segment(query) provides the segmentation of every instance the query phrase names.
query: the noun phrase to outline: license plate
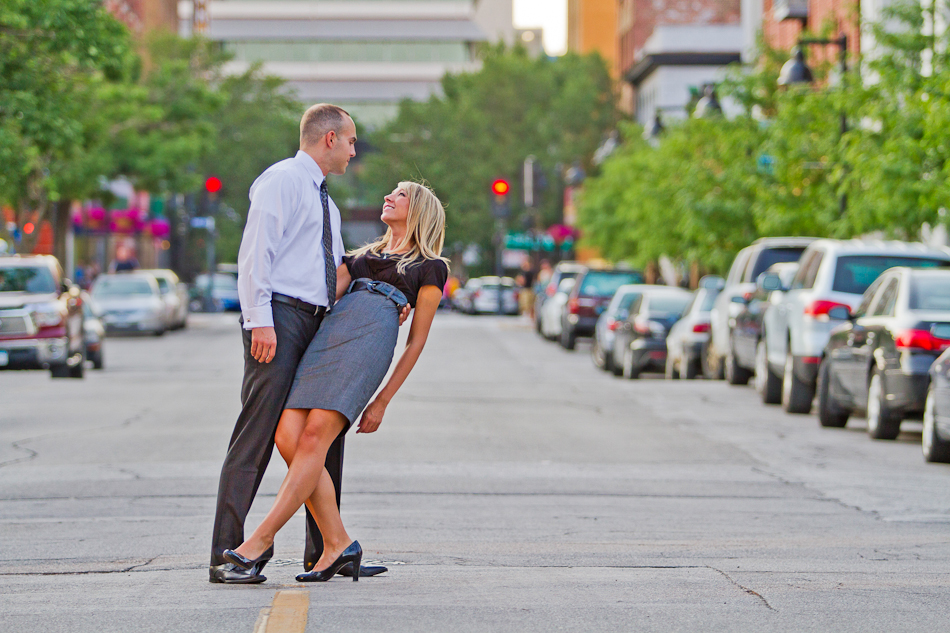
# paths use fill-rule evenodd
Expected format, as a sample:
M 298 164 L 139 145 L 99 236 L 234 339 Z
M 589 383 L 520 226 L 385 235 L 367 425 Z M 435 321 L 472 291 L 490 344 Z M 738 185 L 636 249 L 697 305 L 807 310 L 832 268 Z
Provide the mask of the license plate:
M 9 364 L 9 353 L 6 351 L 0 351 L 0 366 L 5 366 Z

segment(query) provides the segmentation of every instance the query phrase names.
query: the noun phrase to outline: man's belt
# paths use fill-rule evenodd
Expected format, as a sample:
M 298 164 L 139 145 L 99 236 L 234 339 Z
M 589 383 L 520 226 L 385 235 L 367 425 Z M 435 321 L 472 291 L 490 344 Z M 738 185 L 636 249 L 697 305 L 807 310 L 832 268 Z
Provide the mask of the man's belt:
M 319 306 L 279 293 L 274 292 L 271 297 L 273 302 L 274 301 L 290 305 L 297 309 L 308 313 L 315 316 L 324 316 L 327 310 L 327 306 Z

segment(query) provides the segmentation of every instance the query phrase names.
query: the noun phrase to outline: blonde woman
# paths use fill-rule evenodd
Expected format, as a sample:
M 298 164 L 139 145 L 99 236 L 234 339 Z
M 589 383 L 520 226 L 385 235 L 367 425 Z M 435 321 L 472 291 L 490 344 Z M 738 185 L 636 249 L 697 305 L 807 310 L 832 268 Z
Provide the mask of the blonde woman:
M 348 254 L 337 271 L 337 302 L 328 314 L 301 360 L 276 432 L 276 446 L 290 467 L 271 510 L 252 535 L 234 550 L 224 550 L 225 559 L 246 570 L 271 559 L 275 534 L 305 502 L 323 534 L 324 552 L 311 571 L 297 576 L 299 582 L 326 582 L 348 563 L 359 570 L 362 552 L 358 542 L 349 539 L 338 510 L 334 485 L 324 465 L 328 448 L 339 435 L 346 432 L 362 411 L 356 433 L 372 433 L 378 429 L 390 401 L 408 376 L 423 349 L 448 276 L 448 261 L 440 256 L 444 240 L 445 216 L 441 202 L 427 186 L 403 181 L 384 200 L 381 218 L 388 227 L 386 234 L 377 241 Z M 390 367 L 397 338 L 400 312 L 407 303 L 414 308 L 407 345 L 387 383 L 370 402 Z

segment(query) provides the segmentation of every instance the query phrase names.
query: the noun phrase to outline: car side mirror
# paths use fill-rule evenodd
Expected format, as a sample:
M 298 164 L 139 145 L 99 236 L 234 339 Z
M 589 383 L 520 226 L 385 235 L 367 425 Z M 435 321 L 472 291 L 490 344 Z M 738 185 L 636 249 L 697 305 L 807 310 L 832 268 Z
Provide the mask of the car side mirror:
M 842 306 L 837 306 L 830 309 L 827 314 L 830 319 L 839 320 L 852 320 L 853 316 L 849 308 Z
M 757 286 L 760 291 L 767 293 L 783 290 L 785 289 L 780 277 L 774 273 L 763 273 L 757 281 Z

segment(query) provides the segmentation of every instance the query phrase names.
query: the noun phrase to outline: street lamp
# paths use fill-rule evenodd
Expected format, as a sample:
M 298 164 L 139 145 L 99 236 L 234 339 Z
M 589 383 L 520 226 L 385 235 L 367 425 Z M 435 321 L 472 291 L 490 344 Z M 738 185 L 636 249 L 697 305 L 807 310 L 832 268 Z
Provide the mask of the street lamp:
M 643 136 L 649 143 L 656 143 L 664 131 L 665 127 L 662 122 L 659 112 L 656 112 L 655 114 L 653 123 L 645 127 Z
M 848 40 L 846 34 L 842 33 L 835 39 L 811 38 L 802 38 L 798 40 L 798 44 L 793 51 L 793 56 L 782 67 L 777 85 L 785 87 L 795 85 L 811 84 L 813 80 L 812 72 L 805 62 L 803 45 L 832 45 L 838 48 L 840 73 L 843 82 L 847 72 L 847 46 Z M 847 132 L 847 119 L 846 114 L 843 110 L 840 116 L 840 138 Z M 839 217 L 844 216 L 847 208 L 847 193 L 842 193 L 840 201 Z

